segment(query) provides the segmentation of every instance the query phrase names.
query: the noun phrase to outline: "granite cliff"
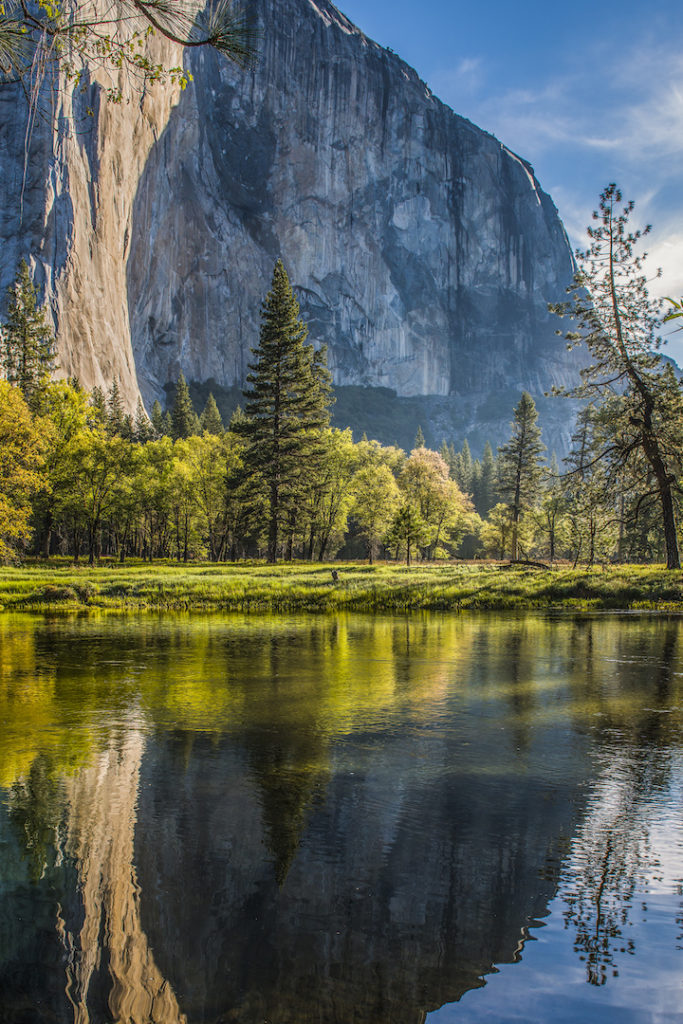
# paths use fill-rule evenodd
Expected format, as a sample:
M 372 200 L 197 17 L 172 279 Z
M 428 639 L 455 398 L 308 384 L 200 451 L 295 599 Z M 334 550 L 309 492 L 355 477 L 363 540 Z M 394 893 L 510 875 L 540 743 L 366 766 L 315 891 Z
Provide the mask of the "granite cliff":
M 120 376 L 128 402 L 134 404 L 138 385 L 146 402 L 162 398 L 180 371 L 200 389 L 212 388 L 227 409 L 243 379 L 258 332 L 259 307 L 277 257 L 284 258 L 315 344 L 327 344 L 338 395 L 337 420 L 402 443 L 420 421 L 430 442 L 445 436 L 500 439 L 522 388 L 539 397 L 552 385 L 573 379 L 577 364 L 554 332 L 545 304 L 561 295 L 573 269 L 570 249 L 555 207 L 534 177 L 532 168 L 498 141 L 442 104 L 404 61 L 365 37 L 327 0 L 252 0 L 262 39 L 256 71 L 240 72 L 212 52 L 196 51 L 185 56 L 195 84 L 183 93 L 161 86 L 114 109 L 101 99 L 102 85 L 93 82 L 84 96 L 63 98 L 54 125 L 38 123 L 27 137 L 25 115 L 10 90 L 0 91 L 1 202 L 2 286 L 10 282 L 20 255 L 34 254 L 59 330 L 61 367 L 91 385 Z M 544 417 L 548 444 L 561 447 L 569 428 L 566 405 L 552 402 Z M 375 405 L 382 407 L 382 423 L 372 422 Z M 26 181 L 23 141 L 29 139 Z

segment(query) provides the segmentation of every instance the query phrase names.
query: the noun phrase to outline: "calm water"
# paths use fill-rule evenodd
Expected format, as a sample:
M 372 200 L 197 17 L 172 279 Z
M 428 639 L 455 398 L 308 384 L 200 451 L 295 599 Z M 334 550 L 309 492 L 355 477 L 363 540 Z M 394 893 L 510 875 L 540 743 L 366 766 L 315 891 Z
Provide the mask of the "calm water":
M 683 1018 L 683 626 L 679 620 L 626 617 L 563 619 L 463 615 L 410 618 L 105 617 L 64 620 L 0 615 L 0 1023 L 107 1024 L 451 1024 L 455 1022 L 680 1022 Z

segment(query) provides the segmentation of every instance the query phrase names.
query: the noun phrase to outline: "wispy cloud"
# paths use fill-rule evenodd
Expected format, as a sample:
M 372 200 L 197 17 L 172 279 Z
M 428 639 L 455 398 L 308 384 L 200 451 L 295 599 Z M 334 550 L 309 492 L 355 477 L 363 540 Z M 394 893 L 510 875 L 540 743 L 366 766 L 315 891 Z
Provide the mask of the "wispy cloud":
M 653 296 L 683 296 L 683 33 L 640 39 L 629 52 L 613 52 L 601 42 L 583 52 L 580 59 L 526 88 L 500 89 L 493 70 L 481 59 L 472 56 L 429 78 L 435 92 L 458 111 L 499 137 L 505 144 L 533 163 L 544 188 L 553 196 L 574 248 L 586 246 L 586 231 L 601 188 L 612 180 L 621 184 L 626 199 L 635 199 L 634 226 L 654 225 L 646 246 Z M 683 334 L 670 337 L 669 351 L 683 361 Z M 661 278 L 654 277 L 661 266 Z
M 485 72 L 483 60 L 479 57 L 463 57 L 452 68 L 436 70 L 430 77 L 430 86 L 435 93 L 447 102 L 453 103 L 457 99 L 474 95 L 480 92 L 485 83 Z

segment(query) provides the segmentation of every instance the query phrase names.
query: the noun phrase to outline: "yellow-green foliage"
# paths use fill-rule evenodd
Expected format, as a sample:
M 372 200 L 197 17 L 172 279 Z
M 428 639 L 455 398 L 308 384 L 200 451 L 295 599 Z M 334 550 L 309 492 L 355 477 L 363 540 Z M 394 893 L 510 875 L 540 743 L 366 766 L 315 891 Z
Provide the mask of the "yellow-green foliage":
M 4 609 L 86 608 L 139 609 L 190 609 L 236 611 L 329 611 L 339 609 L 374 611 L 489 609 L 683 609 L 683 572 L 672 572 L 656 566 L 626 566 L 586 569 L 557 568 L 545 569 L 488 563 L 411 566 L 350 564 L 317 565 L 298 563 L 269 566 L 254 563 L 178 565 L 159 563 L 91 568 L 69 566 L 6 568 L 0 571 L 0 606 Z M 332 568 L 338 573 L 338 582 L 333 581 Z

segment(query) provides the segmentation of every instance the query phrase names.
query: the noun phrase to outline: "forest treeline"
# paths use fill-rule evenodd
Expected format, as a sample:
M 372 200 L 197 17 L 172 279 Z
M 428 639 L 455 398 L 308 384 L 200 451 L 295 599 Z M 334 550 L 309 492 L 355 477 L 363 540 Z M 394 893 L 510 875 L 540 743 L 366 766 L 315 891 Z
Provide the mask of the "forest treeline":
M 328 426 L 334 397 L 324 351 L 311 346 L 283 264 L 278 260 L 262 311 L 261 330 L 244 393 L 244 406 L 224 425 L 212 395 L 200 414 L 181 375 L 169 410 L 155 403 L 150 418 L 140 402 L 134 418 L 125 411 L 117 380 L 107 390 L 84 391 L 76 380 L 55 381 L 54 338 L 25 262 L 20 266 L 0 336 L 4 380 L 0 381 L 0 557 L 7 562 L 25 554 L 62 555 L 94 562 L 101 557 L 223 561 L 247 558 L 327 560 L 336 557 L 434 560 L 459 556 L 579 562 L 665 560 L 670 569 L 678 566 L 677 519 L 683 446 L 683 397 L 673 369 L 656 354 L 656 323 L 632 249 L 639 236 L 626 228 L 631 205 L 618 213 L 619 191 L 613 185 L 603 192 L 591 249 L 584 254 L 568 301 L 552 308 L 579 323 L 566 336 L 571 344 L 585 342 L 592 358 L 579 385 L 567 393 L 583 399 L 570 453 L 561 467 L 545 450 L 532 397 L 524 392 L 513 411 L 510 438 L 494 452 L 488 443 L 480 458 L 472 458 L 468 443 L 445 439 L 439 451 L 427 449 L 420 429 L 411 453 Z M 599 260 L 606 244 L 621 273 L 620 294 L 605 273 L 590 276 L 590 259 Z

